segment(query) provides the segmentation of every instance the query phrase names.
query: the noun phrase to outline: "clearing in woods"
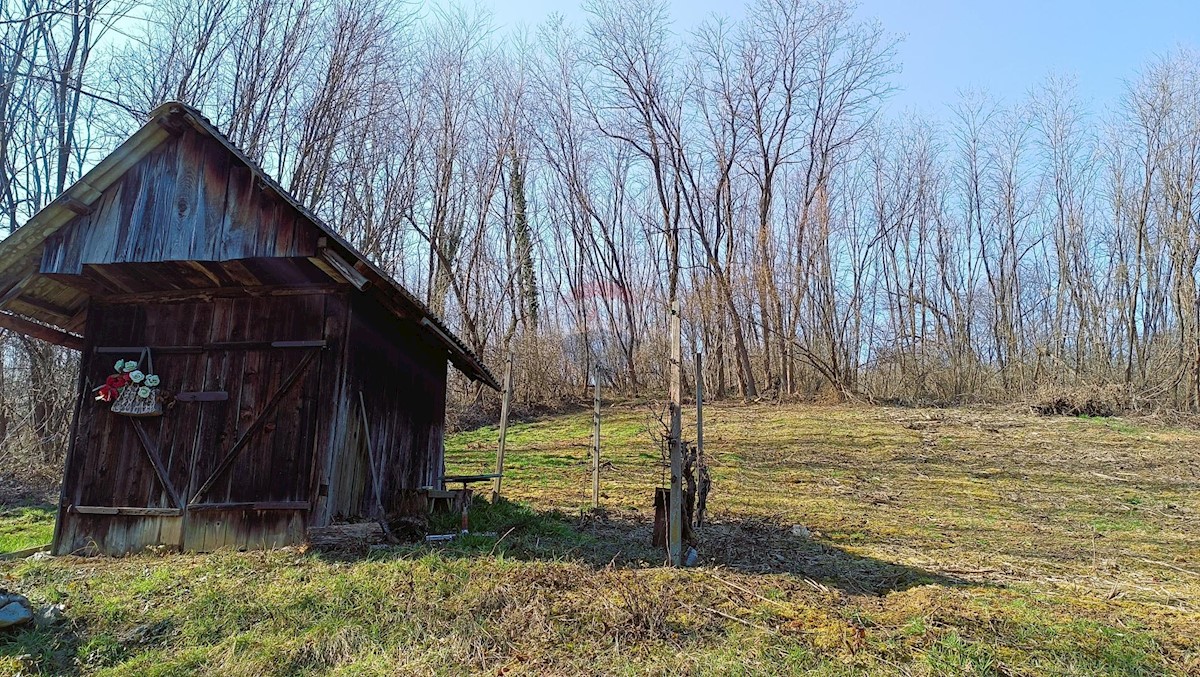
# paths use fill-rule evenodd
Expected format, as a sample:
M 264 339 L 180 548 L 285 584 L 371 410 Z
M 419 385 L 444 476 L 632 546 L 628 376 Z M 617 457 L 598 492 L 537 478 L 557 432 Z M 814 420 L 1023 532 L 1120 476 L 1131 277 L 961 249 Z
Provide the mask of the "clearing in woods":
M 649 547 L 652 489 L 660 482 L 659 451 L 648 432 L 659 425 L 647 408 L 625 405 L 605 409 L 602 514 L 583 514 L 590 501 L 589 412 L 511 426 L 504 495 L 519 503 L 478 504 L 472 527 L 501 536 L 472 535 L 447 546 L 409 545 L 350 555 L 296 550 L 98 559 L 63 558 L 2 563 L 3 584 L 41 603 L 66 603 L 68 623 L 0 635 L 0 672 L 174 675 L 487 673 L 492 674 L 683 674 L 1144 675 L 1200 673 L 1200 431 L 1141 419 L 1043 418 L 1012 412 L 825 406 L 713 406 L 706 410 L 706 439 L 714 486 L 699 568 L 677 571 L 659 567 L 661 555 Z M 450 472 L 484 472 L 494 463 L 495 429 L 487 428 L 449 438 Z M 793 525 L 805 525 L 812 538 L 793 535 Z

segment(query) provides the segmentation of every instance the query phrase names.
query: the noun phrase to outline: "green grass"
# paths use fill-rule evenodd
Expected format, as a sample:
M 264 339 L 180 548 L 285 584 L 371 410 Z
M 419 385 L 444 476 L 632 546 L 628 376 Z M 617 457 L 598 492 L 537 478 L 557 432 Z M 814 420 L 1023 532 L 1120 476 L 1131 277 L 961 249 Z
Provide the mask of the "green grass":
M 1095 416 L 1084 414 L 1077 417 L 1083 420 L 1101 424 L 1117 432 L 1132 435 L 1138 435 L 1143 433 L 1144 429 L 1121 419 L 1112 417 Z
M 471 505 L 471 535 L 445 544 L 412 544 L 341 556 L 297 549 L 260 552 L 14 561 L 0 564 L 3 586 L 27 593 L 36 604 L 65 603 L 69 623 L 0 635 L 0 674 L 205 675 L 578 674 L 1047 675 L 1200 675 L 1200 567 L 1196 561 L 1200 432 L 1145 422 L 1111 424 L 992 411 L 800 406 L 710 407 L 705 439 L 713 476 L 712 523 L 700 533 L 701 567 L 679 571 L 661 567 L 662 553 L 649 546 L 652 490 L 663 480 L 656 440 L 657 416 L 647 408 L 617 406 L 605 409 L 601 513 L 590 513 L 590 413 L 563 415 L 510 428 L 503 501 Z M 495 428 L 484 428 L 447 438 L 451 474 L 485 472 L 494 464 Z M 445 515 L 430 525 L 435 533 L 458 530 L 458 517 Z M 791 525 L 806 524 L 813 538 L 792 537 Z M 0 516 L 0 526 L 24 519 L 11 510 Z
M 45 505 L 9 507 L 0 508 L 0 554 L 18 551 L 49 544 L 53 536 L 55 513 L 53 506 Z

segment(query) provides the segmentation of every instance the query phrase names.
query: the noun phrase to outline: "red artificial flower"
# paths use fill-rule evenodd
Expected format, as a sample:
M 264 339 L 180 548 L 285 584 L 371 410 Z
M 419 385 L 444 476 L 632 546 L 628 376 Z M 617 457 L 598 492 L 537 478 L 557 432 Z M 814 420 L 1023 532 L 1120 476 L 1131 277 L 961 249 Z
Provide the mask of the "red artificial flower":
M 100 387 L 96 399 L 105 402 L 111 402 L 117 399 L 119 393 L 118 389 L 106 383 L 106 384 Z
M 128 384 L 129 380 L 127 376 L 123 374 L 115 374 L 107 377 L 105 385 L 108 387 L 115 389 L 119 389 Z

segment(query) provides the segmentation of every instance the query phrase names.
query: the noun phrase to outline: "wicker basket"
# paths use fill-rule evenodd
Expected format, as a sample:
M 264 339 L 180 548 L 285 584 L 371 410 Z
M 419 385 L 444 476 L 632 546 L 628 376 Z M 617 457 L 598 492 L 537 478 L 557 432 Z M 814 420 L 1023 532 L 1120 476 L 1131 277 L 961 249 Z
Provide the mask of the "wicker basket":
M 116 414 L 133 417 L 148 417 L 161 416 L 163 412 L 161 400 L 158 387 L 151 387 L 138 383 L 129 383 L 121 389 L 120 394 L 111 406 L 111 411 Z M 152 360 L 149 348 L 143 348 L 138 364 L 147 366 L 145 373 L 150 374 L 154 373 Z M 144 387 L 148 389 L 148 394 L 145 398 L 139 395 L 139 390 Z

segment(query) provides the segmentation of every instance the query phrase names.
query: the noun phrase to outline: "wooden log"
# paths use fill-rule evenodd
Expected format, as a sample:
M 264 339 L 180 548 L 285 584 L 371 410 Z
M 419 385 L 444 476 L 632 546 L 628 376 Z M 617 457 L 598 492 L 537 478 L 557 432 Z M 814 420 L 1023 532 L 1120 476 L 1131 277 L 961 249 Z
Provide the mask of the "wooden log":
M 340 524 L 317 527 L 308 527 L 307 532 L 307 539 L 311 547 L 319 550 L 334 551 L 343 551 L 364 550 L 371 545 L 384 543 L 386 540 L 380 524 L 371 522 Z
M 92 349 L 96 354 L 115 354 L 119 355 L 128 353 L 139 354 L 143 349 L 148 348 L 154 353 L 202 353 L 206 349 L 201 345 L 183 345 L 179 346 L 99 346 Z

